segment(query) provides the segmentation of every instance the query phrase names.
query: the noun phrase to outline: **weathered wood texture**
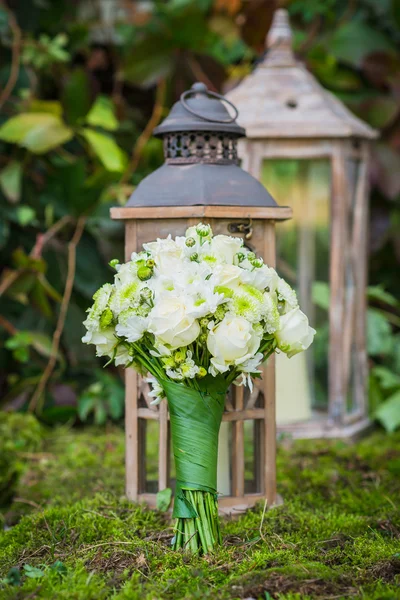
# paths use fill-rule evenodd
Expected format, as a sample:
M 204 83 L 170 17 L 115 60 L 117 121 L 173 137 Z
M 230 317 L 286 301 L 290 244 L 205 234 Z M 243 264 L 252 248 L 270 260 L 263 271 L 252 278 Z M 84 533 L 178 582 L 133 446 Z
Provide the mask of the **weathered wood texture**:
M 275 12 L 273 22 L 266 40 L 266 51 L 264 59 L 239 85 L 227 94 L 227 98 L 235 105 L 239 112 L 238 123 L 246 129 L 247 138 L 253 139 L 268 138 L 305 138 L 348 138 L 353 136 L 367 139 L 371 139 L 377 136 L 377 132 L 350 112 L 340 100 L 323 88 L 311 73 L 303 65 L 295 59 L 292 49 L 292 35 L 287 10 L 280 9 Z
M 243 158 L 243 165 L 253 177 L 260 178 L 264 160 L 294 159 L 298 160 L 327 159 L 331 163 L 330 243 L 330 264 L 329 268 L 330 294 L 329 324 L 330 329 L 329 354 L 329 401 L 325 416 L 316 413 L 310 422 L 280 426 L 279 431 L 298 437 L 328 437 L 357 435 L 359 430 L 368 426 L 367 405 L 366 300 L 367 225 L 368 221 L 368 179 L 369 145 L 367 141 L 355 142 L 351 140 L 327 139 L 280 139 L 274 137 L 270 139 L 247 139 L 239 141 L 239 153 Z M 308 259 L 313 260 L 312 252 L 307 249 Z M 307 198 L 303 202 L 307 211 Z M 303 265 L 307 257 L 302 256 Z M 306 244 L 313 240 L 311 235 Z
M 129 220 L 132 219 L 156 219 L 171 220 L 171 216 L 175 219 L 187 219 L 194 218 L 196 224 L 199 218 L 254 218 L 263 219 L 286 220 L 292 218 L 292 209 L 286 206 L 266 207 L 252 207 L 247 205 L 243 206 L 230 207 L 220 206 L 204 206 L 198 205 L 196 206 L 162 207 L 113 207 L 110 212 L 113 219 Z

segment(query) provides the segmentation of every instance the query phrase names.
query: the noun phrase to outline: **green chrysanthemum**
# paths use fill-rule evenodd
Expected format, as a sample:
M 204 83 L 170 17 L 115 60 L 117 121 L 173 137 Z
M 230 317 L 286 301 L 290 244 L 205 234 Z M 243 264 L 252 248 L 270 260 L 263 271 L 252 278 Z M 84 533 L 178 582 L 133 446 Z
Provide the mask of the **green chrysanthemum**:
M 262 293 L 261 296 L 261 300 L 254 295 L 243 290 L 235 293 L 230 301 L 230 307 L 236 315 L 244 318 L 253 323 L 257 323 L 262 319 L 263 311 Z

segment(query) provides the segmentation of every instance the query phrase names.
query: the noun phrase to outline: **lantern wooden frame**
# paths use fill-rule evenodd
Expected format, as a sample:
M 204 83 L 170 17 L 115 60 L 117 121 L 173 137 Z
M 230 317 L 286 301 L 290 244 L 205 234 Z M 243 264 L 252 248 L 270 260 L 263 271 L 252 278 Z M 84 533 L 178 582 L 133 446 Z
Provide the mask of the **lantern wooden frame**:
M 276 430 L 275 407 L 275 363 L 272 355 L 265 366 L 262 379 L 257 386 L 258 393 L 250 397 L 246 405 L 243 387 L 233 387 L 231 398 L 227 398 L 223 420 L 233 423 L 231 454 L 232 482 L 231 496 L 221 497 L 219 503 L 221 511 L 235 514 L 255 504 L 259 500 L 267 498 L 269 506 L 277 503 L 276 484 Z M 233 225 L 243 224 L 243 220 L 250 222 L 254 238 L 250 242 L 252 248 L 263 256 L 266 263 L 271 266 L 275 266 L 275 220 L 291 219 L 292 211 L 287 207 L 191 206 L 174 207 L 128 207 L 111 209 L 111 218 L 125 221 L 125 259 L 129 260 L 132 252 L 139 250 L 143 243 L 151 241 L 156 237 L 166 237 L 169 233 L 184 234 L 186 228 L 199 222 L 209 223 L 215 233 L 230 233 Z M 157 407 L 151 406 L 146 396 L 146 382 L 132 369 L 127 369 L 125 382 L 126 390 L 125 412 L 126 444 L 126 495 L 132 501 L 145 502 L 153 508 L 156 504 L 156 493 L 149 493 L 144 490 L 144 458 L 140 440 L 140 420 L 157 420 L 159 425 L 158 472 L 158 491 L 170 486 L 170 441 L 168 408 L 165 401 Z M 261 423 L 262 434 L 257 442 L 254 455 L 260 491 L 251 495 L 245 492 L 244 429 L 244 420 L 255 420 Z M 254 407 L 260 393 L 264 397 L 263 408 Z M 144 399 L 145 406 L 140 405 L 140 398 Z
M 278 425 L 278 430 L 298 438 L 343 437 L 354 436 L 369 426 L 367 399 L 366 306 L 368 211 L 368 173 L 370 142 L 378 133 L 353 115 L 339 100 L 322 88 L 304 66 L 295 59 L 292 48 L 292 38 L 287 11 L 279 8 L 275 14 L 266 43 L 266 56 L 253 73 L 227 95 L 239 111 L 239 124 L 246 128 L 246 139 L 240 140 L 238 146 L 242 167 L 260 181 L 263 161 L 284 159 L 329 161 L 331 178 L 330 201 L 330 254 L 329 277 L 330 286 L 328 384 L 328 407 L 325 415 L 314 414 L 310 420 Z M 357 165 L 355 185 L 351 183 L 348 171 L 350 161 Z M 352 402 L 348 402 L 349 387 L 352 386 Z

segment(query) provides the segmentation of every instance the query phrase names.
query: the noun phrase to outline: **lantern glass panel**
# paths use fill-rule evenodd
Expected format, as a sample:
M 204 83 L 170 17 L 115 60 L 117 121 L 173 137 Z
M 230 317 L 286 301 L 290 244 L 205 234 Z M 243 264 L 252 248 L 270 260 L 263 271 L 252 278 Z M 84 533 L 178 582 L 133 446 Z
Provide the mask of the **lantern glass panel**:
M 302 159 L 287 158 L 283 159 L 264 159 L 261 169 L 261 181 L 276 199 L 278 203 L 287 204 L 293 208 L 293 220 L 277 224 L 277 267 L 279 272 L 297 291 L 302 310 L 308 315 L 311 325 L 319 331 L 310 349 L 289 359 L 283 354 L 277 355 L 277 421 L 282 424 L 310 419 L 313 411 L 315 416 L 326 411 L 328 402 L 327 392 L 328 386 L 328 349 L 329 327 L 328 311 L 329 301 L 329 279 L 331 168 L 329 159 Z
M 345 388 L 347 393 L 345 409 L 348 414 L 356 413 L 361 408 L 363 401 L 361 394 L 363 388 L 362 381 L 358 380 L 364 375 L 357 365 L 357 340 L 358 336 L 357 319 L 358 292 L 357 279 L 359 272 L 359 247 L 358 238 L 360 225 L 362 226 L 359 216 L 360 211 L 363 207 L 363 200 L 359 193 L 359 187 L 361 163 L 358 158 L 348 157 L 346 161 L 346 169 L 348 185 L 348 204 L 346 230 L 347 243 L 345 249 L 345 285 L 343 338 L 350 341 L 346 345 L 349 355 L 345 364 L 349 364 L 349 371 L 346 375 Z
M 158 458 L 159 436 L 159 424 L 157 420 L 149 419 L 139 419 L 139 451 L 143 458 L 139 463 L 142 469 L 140 480 L 142 493 L 157 493 L 158 489 Z

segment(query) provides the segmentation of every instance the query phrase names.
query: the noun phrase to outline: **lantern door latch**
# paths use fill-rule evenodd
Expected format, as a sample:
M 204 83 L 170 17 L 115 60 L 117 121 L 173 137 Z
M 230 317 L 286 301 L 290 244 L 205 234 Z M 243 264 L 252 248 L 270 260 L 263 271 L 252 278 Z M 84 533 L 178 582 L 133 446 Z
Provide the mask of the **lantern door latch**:
M 244 221 L 238 222 L 233 222 L 228 224 L 228 231 L 231 233 L 239 233 L 244 234 L 244 239 L 249 240 L 251 239 L 253 232 L 252 224 L 252 220 L 250 217 L 245 223 Z

